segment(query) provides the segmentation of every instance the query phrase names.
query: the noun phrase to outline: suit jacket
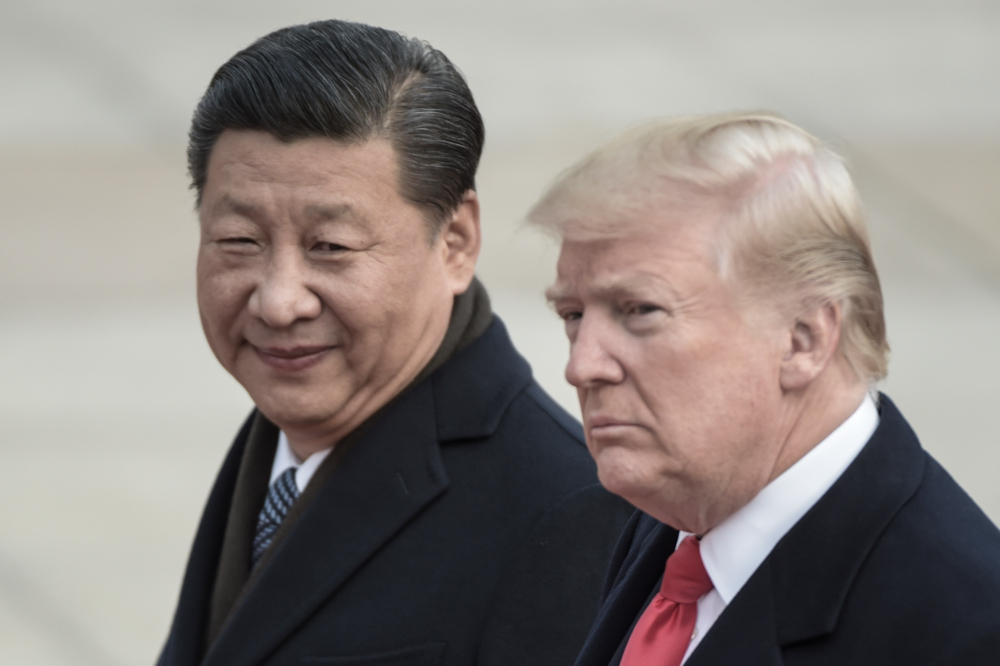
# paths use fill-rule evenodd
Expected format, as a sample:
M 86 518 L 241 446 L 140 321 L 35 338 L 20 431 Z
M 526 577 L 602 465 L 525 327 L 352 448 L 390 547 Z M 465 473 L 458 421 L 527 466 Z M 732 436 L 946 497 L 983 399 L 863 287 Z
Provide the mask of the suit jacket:
M 920 447 L 917 438 L 893 403 L 882 395 L 880 425 L 860 454 L 833 486 L 785 536 L 746 583 L 692 653 L 685 666 L 740 665 L 849 665 L 1000 664 L 1000 532 L 941 466 Z M 679 532 L 640 512 L 628 524 L 614 556 L 598 617 L 576 666 L 606 666 L 619 663 L 622 644 L 662 576 L 665 560 L 674 549 Z
M 204 658 L 205 666 L 320 664 L 380 666 L 571 664 L 596 613 L 607 562 L 632 509 L 600 488 L 578 424 L 554 403 L 533 380 L 528 364 L 515 351 L 498 319 L 485 333 L 426 378 L 398 397 L 361 435 L 268 559 Z M 159 662 L 160 666 L 191 666 L 202 663 L 209 606 L 234 485 L 250 427 L 244 427 L 229 453 L 213 489 L 195 539 L 170 635 Z

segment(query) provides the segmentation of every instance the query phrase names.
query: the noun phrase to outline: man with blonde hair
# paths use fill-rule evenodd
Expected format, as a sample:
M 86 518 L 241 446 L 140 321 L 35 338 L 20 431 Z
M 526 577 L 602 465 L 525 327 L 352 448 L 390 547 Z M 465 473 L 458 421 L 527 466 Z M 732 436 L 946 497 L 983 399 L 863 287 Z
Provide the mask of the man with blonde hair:
M 567 170 L 530 213 L 530 221 L 557 234 L 562 241 L 557 280 L 547 296 L 563 320 L 572 349 L 565 376 L 578 389 L 588 446 L 604 486 L 639 508 L 623 535 L 609 572 L 601 610 L 576 665 L 667 666 L 725 664 L 995 664 L 1000 653 L 1000 531 L 926 452 L 892 401 L 872 388 L 886 373 L 887 348 L 880 287 L 856 190 L 841 159 L 814 137 L 772 113 L 747 113 L 668 119 L 629 132 Z

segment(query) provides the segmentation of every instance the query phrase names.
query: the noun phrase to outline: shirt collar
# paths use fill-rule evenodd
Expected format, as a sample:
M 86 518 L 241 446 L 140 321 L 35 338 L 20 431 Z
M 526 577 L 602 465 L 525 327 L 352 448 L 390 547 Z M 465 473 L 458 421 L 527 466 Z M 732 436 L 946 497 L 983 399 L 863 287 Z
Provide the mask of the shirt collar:
M 290 447 L 286 434 L 280 430 L 277 446 L 270 476 L 269 485 L 273 483 L 284 471 L 291 467 L 296 468 L 295 478 L 299 493 L 303 492 L 317 469 L 322 462 L 332 450 L 333 447 L 314 453 L 305 460 L 301 461 Z
M 700 552 L 706 569 L 716 589 L 727 606 L 754 572 L 786 533 L 817 502 L 845 471 L 871 437 L 879 423 L 879 415 L 874 400 L 867 395 L 853 414 L 833 432 L 788 469 L 768 484 L 746 505 L 728 517 L 703 536 L 700 543 Z M 680 532 L 678 543 L 690 533 Z

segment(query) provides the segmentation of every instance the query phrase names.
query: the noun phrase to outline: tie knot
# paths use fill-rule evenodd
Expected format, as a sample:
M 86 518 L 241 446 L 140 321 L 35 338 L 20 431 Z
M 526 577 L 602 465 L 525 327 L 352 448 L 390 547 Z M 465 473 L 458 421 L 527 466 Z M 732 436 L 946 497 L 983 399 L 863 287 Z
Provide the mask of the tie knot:
M 660 592 L 666 598 L 679 603 L 694 603 L 702 596 L 711 590 L 714 586 L 705 568 L 700 555 L 700 548 L 698 539 L 692 535 L 684 539 L 672 555 L 667 559 L 665 572 Z

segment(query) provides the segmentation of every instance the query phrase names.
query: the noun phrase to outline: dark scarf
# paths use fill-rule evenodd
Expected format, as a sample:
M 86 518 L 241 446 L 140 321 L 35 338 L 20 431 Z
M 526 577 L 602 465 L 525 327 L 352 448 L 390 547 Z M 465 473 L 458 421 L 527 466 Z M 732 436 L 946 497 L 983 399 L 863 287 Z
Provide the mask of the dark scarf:
M 279 429 L 258 411 L 255 415 L 238 474 L 225 532 L 211 603 L 206 639 L 206 651 L 214 643 L 231 614 L 240 604 L 273 553 L 330 477 L 333 471 L 373 421 L 394 402 L 395 398 L 341 440 L 318 468 L 304 491 L 298 498 L 278 529 L 256 568 L 250 569 L 251 545 L 258 516 L 268 491 L 270 475 L 276 449 Z M 481 335 L 493 320 L 489 299 L 483 284 L 474 278 L 468 289 L 455 298 L 448 328 L 441 344 L 429 363 L 400 394 L 423 381 L 455 354 Z

